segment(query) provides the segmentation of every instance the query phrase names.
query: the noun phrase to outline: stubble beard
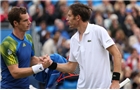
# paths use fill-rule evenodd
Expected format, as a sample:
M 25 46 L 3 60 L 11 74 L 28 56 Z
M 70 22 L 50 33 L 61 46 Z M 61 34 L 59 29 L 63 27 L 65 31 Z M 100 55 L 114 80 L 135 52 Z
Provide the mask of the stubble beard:
M 69 25 L 69 29 L 75 29 L 75 28 Z

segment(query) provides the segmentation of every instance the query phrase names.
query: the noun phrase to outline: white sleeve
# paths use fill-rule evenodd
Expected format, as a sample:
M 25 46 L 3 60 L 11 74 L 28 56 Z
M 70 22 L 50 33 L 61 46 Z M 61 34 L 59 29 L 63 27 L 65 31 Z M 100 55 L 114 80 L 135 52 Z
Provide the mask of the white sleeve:
M 113 45 L 114 44 L 115 44 L 113 40 L 109 35 L 107 31 L 102 27 L 98 30 L 99 39 L 101 43 L 105 49 Z

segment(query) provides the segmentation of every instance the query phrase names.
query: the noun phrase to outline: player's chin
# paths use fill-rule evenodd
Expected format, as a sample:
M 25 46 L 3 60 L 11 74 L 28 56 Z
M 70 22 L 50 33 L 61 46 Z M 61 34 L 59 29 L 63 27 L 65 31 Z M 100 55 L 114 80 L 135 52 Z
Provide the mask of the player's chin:
M 70 25 L 69 26 L 70 29 L 74 29 L 74 27 Z
M 29 30 L 31 28 L 29 27 L 25 30 Z
M 75 29 L 73 27 L 69 27 L 69 29 Z
M 26 29 L 24 30 L 26 31 L 31 30 L 28 28 Z
M 28 29 L 31 27 L 29 26 L 25 27 Z

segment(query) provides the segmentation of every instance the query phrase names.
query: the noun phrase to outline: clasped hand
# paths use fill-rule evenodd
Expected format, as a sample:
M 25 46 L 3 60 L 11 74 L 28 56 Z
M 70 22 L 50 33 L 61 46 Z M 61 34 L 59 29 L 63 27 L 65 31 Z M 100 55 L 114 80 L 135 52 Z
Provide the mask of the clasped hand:
M 54 61 L 51 60 L 49 55 L 45 55 L 41 57 L 39 57 L 40 61 L 39 59 L 40 63 L 42 63 L 42 64 L 44 68 L 48 68 L 52 63 Z

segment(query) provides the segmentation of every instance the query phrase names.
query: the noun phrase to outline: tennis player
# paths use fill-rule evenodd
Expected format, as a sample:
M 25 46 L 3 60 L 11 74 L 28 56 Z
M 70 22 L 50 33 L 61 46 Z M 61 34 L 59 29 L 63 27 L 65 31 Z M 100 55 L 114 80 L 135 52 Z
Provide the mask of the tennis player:
M 29 16 L 26 10 L 26 8 L 22 7 L 13 7 L 9 13 L 8 15 L 8 19 L 11 24 L 13 27 L 13 32 L 8 36 L 4 39 L 0 46 L 1 62 L 1 67 L 2 71 L 1 73 L 2 77 L 1 86 L 2 89 L 28 89 L 29 87 L 29 76 L 33 74 L 35 74 L 42 71 L 50 65 L 50 61 L 42 58 L 39 59 L 38 57 L 34 56 L 34 49 L 33 45 L 32 38 L 29 34 L 25 34 L 27 30 L 29 30 L 30 25 L 31 23 L 29 19 Z M 31 65 L 32 67 L 29 66 Z M 38 65 L 35 65 L 36 64 Z
M 59 64 L 55 62 L 51 62 L 53 63 L 49 66 L 49 68 L 58 70 L 62 72 L 73 72 L 79 63 L 80 70 L 77 88 L 78 89 L 119 89 L 119 84 L 121 65 L 121 55 L 119 51 L 114 42 L 108 34 L 106 30 L 102 27 L 94 24 L 90 24 L 89 21 L 91 13 L 91 9 L 87 6 L 83 4 L 77 3 L 74 4 L 72 4 L 69 8 L 67 19 L 68 23 L 70 28 L 75 28 L 78 30 L 72 37 L 70 43 L 70 51 L 69 62 L 68 62 L 65 64 Z M 109 52 L 113 57 L 114 61 L 114 65 L 113 74 L 111 74 L 110 63 L 109 56 Z M 50 58 L 48 55 L 47 59 L 49 60 Z

